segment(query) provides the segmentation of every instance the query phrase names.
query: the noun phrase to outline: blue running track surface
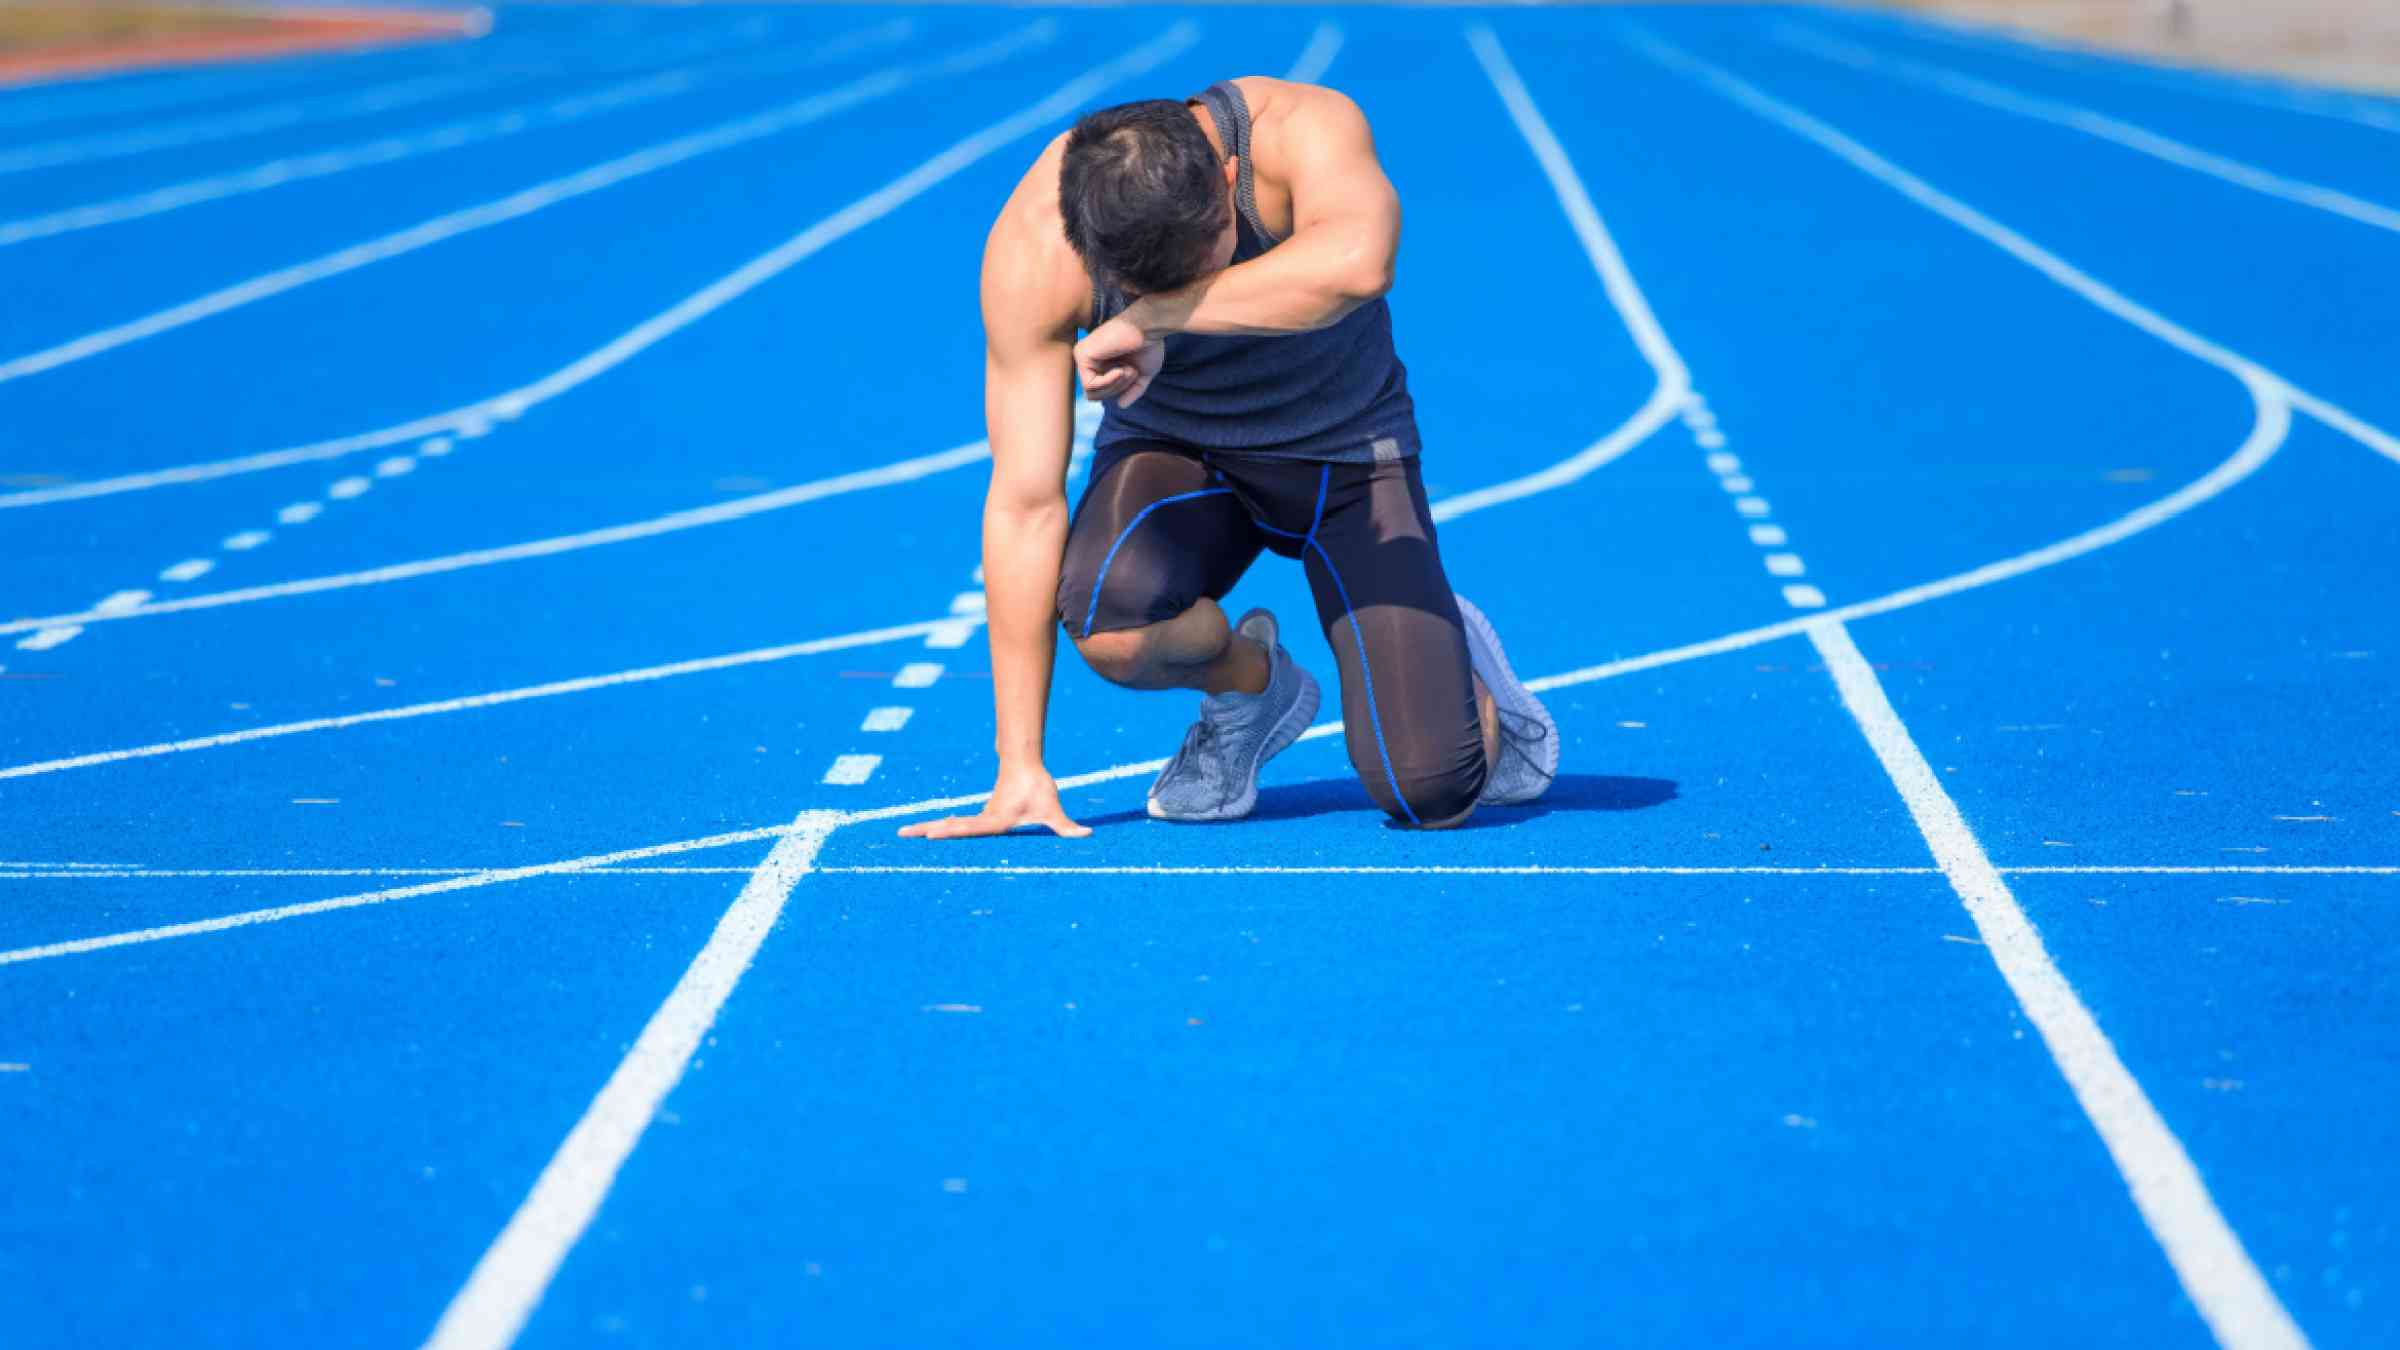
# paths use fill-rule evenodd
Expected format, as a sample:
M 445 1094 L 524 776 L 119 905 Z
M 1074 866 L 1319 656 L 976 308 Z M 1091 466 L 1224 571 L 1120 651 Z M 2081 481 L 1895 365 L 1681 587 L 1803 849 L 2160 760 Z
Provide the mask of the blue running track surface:
M 479 41 L 0 90 L 0 1342 L 12 1346 L 2304 1346 L 2400 1345 L 2400 100 L 2151 66 L 1851 8 L 865 8 L 504 6 Z M 975 276 L 986 222 L 1042 143 L 1082 109 L 1249 73 L 1322 78 L 1365 106 L 1409 216 L 1395 305 L 1449 565 L 1559 716 L 1565 769 L 1549 797 L 1438 835 L 1388 829 L 1324 725 L 1269 767 L 1255 818 L 1212 828 L 1148 821 L 1142 791 L 1196 699 L 1120 692 L 1062 659 L 1049 752 L 1089 840 L 903 841 L 898 825 L 971 805 L 993 776 L 977 521 L 984 479 Z M 1266 558 L 1230 604 L 1310 612 L 1300 569 Z

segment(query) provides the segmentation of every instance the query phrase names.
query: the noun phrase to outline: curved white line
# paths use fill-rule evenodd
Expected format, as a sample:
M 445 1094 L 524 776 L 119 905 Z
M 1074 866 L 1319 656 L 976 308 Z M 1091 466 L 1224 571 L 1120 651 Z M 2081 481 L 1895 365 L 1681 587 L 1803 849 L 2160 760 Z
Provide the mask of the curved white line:
M 879 219 L 1007 143 L 1066 112 L 1106 83 L 1077 83 L 1075 100 L 1053 99 L 974 134 L 885 185 L 563 367 L 535 381 L 487 399 L 400 424 L 285 449 L 90 482 L 0 495 L 0 509 L 35 506 L 196 482 L 338 458 L 431 435 L 487 429 L 493 421 L 514 418 L 605 373 L 775 277 L 848 234 Z M 1190 44 L 1197 30 L 1181 25 L 1124 57 L 1120 65 L 1131 74 L 1163 61 Z
M 1689 54 L 1638 26 L 1628 26 L 1629 41 L 1652 59 L 1711 88 L 1724 97 L 1813 142 L 1916 203 L 1988 241 L 2099 308 L 2193 356 L 2239 377 L 2255 376 L 2277 386 L 2292 405 L 2381 454 L 2400 462 L 2400 440 L 2253 360 L 2200 335 L 2129 298 L 2021 234 L 1891 162 L 1838 129 L 1716 65 Z
M 2234 453 L 2189 484 L 2108 523 L 2033 550 L 1864 601 L 1814 612 L 1807 616 L 1738 631 L 1714 638 L 1527 681 L 1528 687 L 1539 691 L 1572 686 L 1747 648 L 1803 633 L 1814 623 L 1867 617 L 1896 611 L 2040 570 L 2104 548 L 2164 523 L 2217 496 L 2251 476 L 2283 447 L 2290 429 L 2291 407 L 2283 387 L 2254 371 L 2239 375 L 2254 404 L 2254 427 Z
M 2244 188 L 2389 231 L 2400 232 L 2400 211 L 2326 186 L 2292 178 L 2166 137 L 2149 129 L 2072 104 L 2039 97 L 1937 65 L 1880 52 L 1863 44 L 1836 39 L 1793 24 L 1778 24 L 1768 35 L 1779 43 L 1858 70 L 1886 74 L 2026 118 L 2061 126 Z
M 960 74 L 1048 41 L 1056 32 L 1055 21 L 1041 20 L 1000 39 L 931 63 L 890 68 L 845 85 L 642 149 L 517 192 L 225 287 L 203 296 L 0 363 L 0 384 L 43 373 L 306 286 L 534 213 L 706 155 L 790 131 L 873 100 L 899 93 L 921 80 Z
M 729 522 L 831 497 L 921 478 L 990 457 L 987 443 L 976 442 L 955 449 L 631 523 L 489 549 L 475 550 L 347 573 L 243 588 L 107 610 L 93 609 L 71 617 L 26 618 L 0 623 L 0 635 L 53 627 L 74 626 L 217 608 L 394 582 L 555 555 Z
M 748 666 L 902 640 L 983 623 L 981 616 L 948 616 L 938 619 L 530 686 L 357 713 L 250 728 L 175 741 L 72 756 L 0 768 L 1 781 L 330 730 L 460 712 Z
M 237 170 L 183 181 L 121 197 L 64 208 L 0 223 L 0 247 L 150 217 L 180 209 L 492 141 L 525 132 L 564 125 L 706 88 L 713 82 L 810 68 L 856 50 L 863 35 L 897 43 L 915 27 L 905 18 L 774 57 L 737 59 L 713 65 L 687 65 L 598 89 L 400 134 L 272 160 Z

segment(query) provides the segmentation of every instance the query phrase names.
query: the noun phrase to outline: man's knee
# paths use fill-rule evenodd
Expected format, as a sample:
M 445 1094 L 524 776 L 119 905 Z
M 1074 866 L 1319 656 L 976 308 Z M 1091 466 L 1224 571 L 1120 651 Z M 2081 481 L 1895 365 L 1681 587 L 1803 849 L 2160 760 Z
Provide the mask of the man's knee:
M 1485 782 L 1486 767 L 1479 753 L 1471 761 L 1439 771 L 1396 774 L 1395 780 L 1388 780 L 1374 796 L 1396 823 L 1417 828 L 1439 829 L 1461 824 L 1473 813 Z
M 1090 634 L 1074 639 L 1076 648 L 1090 668 L 1104 679 L 1128 688 L 1146 688 L 1158 673 L 1152 628 L 1137 628 Z

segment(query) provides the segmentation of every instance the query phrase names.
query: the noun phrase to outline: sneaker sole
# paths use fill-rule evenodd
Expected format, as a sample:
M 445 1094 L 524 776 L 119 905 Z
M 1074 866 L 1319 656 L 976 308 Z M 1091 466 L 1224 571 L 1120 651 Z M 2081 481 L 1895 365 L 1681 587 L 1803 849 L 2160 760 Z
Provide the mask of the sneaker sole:
M 1299 669 L 1301 686 L 1298 697 L 1270 731 L 1257 758 L 1249 767 L 1247 786 L 1240 796 L 1216 811 L 1204 814 L 1167 814 L 1154 797 L 1146 800 L 1146 812 L 1151 818 L 1176 823 L 1216 823 L 1244 818 L 1254 810 L 1258 794 L 1257 778 L 1265 763 L 1293 744 L 1312 721 L 1321 704 L 1321 689 L 1314 677 L 1304 669 Z
M 1545 780 L 1555 779 L 1561 755 L 1557 724 L 1546 708 L 1512 671 L 1494 630 L 1481 611 L 1461 596 L 1457 601 L 1473 659 L 1472 663 L 1501 710 L 1537 720 L 1547 731 L 1541 746 L 1540 766 Z M 1494 800 L 1491 805 L 1519 804 Z

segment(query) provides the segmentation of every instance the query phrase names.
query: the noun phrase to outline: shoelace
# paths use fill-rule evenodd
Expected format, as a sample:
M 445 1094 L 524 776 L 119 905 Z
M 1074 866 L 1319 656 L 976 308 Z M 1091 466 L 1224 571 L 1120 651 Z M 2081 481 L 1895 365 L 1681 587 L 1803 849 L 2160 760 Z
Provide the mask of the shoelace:
M 1540 743 L 1548 738 L 1550 731 L 1539 719 L 1496 709 L 1501 733 L 1500 739 L 1503 751 L 1513 751 L 1530 766 L 1539 765 L 1529 747 Z M 1555 772 L 1545 772 L 1535 766 L 1533 771 L 1546 783 L 1554 781 Z

